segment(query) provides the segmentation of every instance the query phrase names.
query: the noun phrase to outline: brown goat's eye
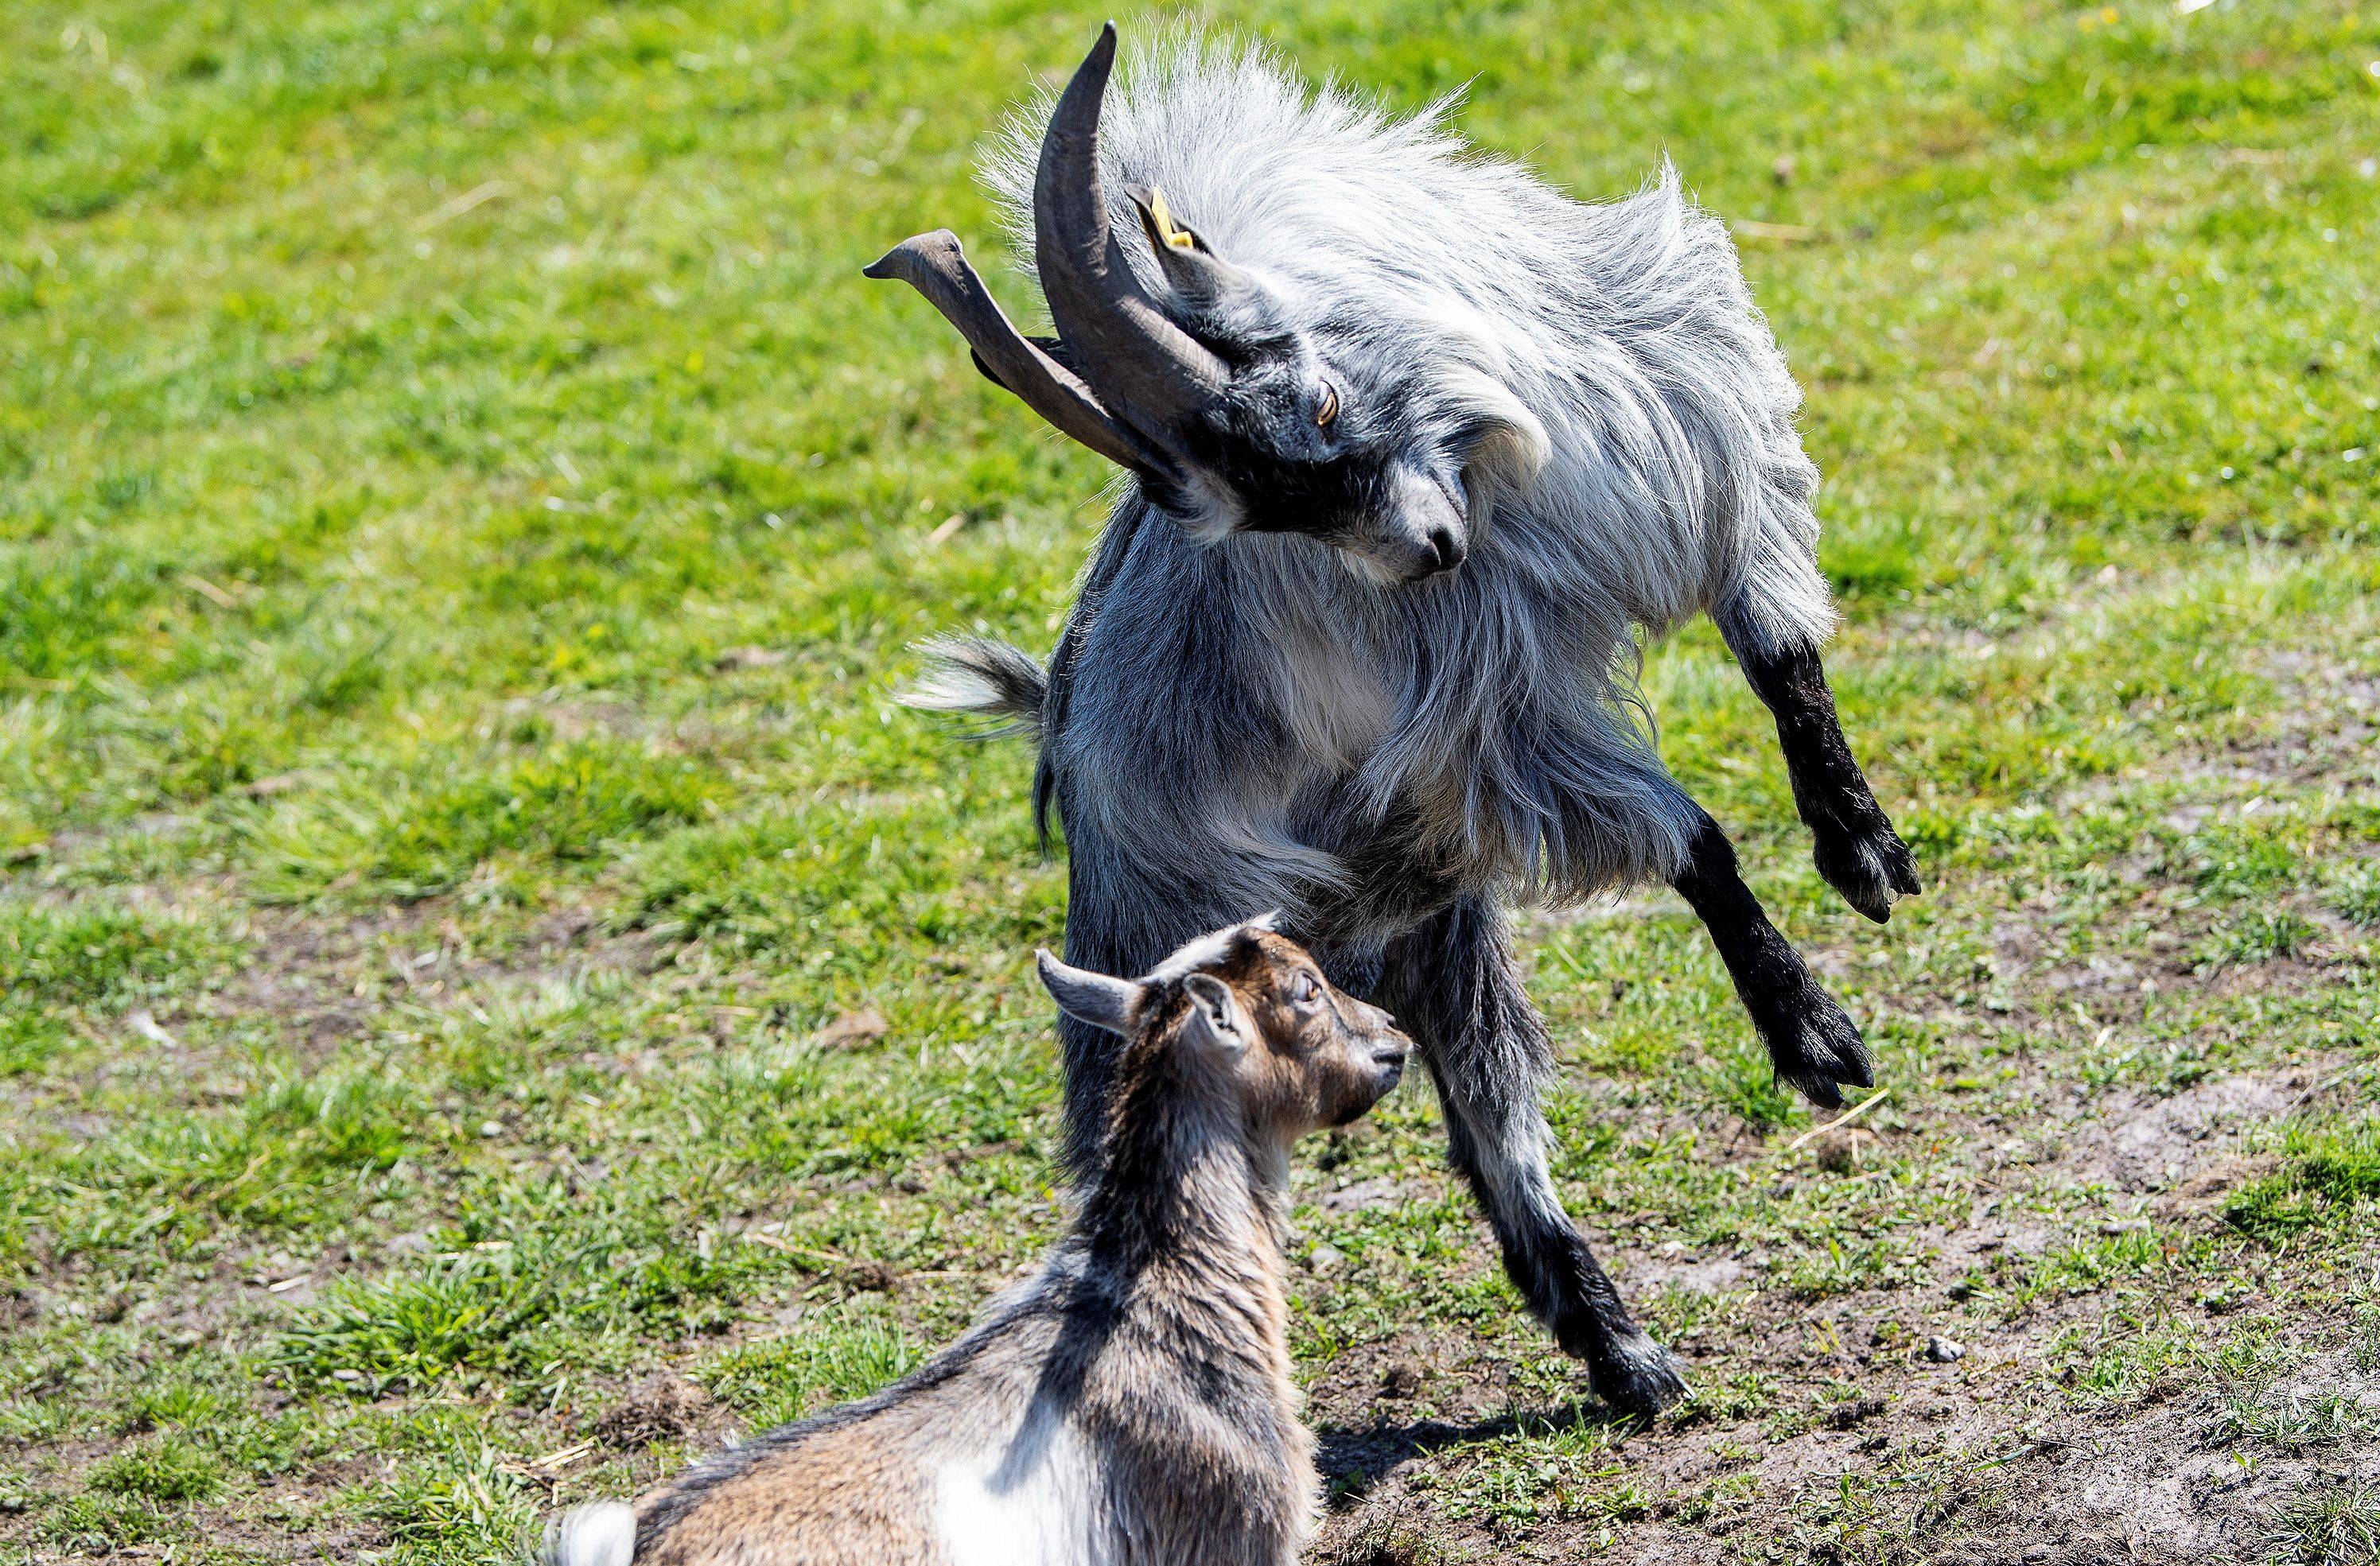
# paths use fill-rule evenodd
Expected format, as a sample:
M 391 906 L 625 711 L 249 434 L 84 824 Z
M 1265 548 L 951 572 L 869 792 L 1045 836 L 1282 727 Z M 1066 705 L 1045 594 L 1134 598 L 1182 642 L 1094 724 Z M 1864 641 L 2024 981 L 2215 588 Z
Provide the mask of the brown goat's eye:
M 1316 415 L 1316 422 L 1318 428 L 1328 428 L 1336 420 L 1340 410 L 1339 397 L 1335 387 L 1325 382 L 1322 388 L 1322 400 Z
M 1300 1005 L 1311 1005 L 1319 1000 L 1321 993 L 1320 982 L 1313 974 L 1301 972 L 1296 977 L 1292 987 L 1292 998 L 1293 1002 Z

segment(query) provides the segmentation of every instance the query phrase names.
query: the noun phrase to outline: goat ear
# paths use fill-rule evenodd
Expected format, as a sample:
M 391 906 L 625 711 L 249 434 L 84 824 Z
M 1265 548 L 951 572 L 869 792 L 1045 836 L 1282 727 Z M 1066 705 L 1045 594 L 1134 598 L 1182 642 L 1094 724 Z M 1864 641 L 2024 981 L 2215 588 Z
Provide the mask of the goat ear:
M 1179 222 L 1170 211 L 1160 189 L 1151 186 L 1127 185 L 1126 193 L 1138 210 L 1148 242 L 1170 285 L 1188 303 L 1202 308 L 1217 304 L 1227 296 L 1248 285 L 1246 275 L 1217 255 L 1201 237 Z
M 1079 1020 L 1123 1035 L 1131 1033 L 1143 995 L 1142 987 L 1135 982 L 1067 965 L 1045 949 L 1037 953 L 1038 977 L 1063 1013 Z
M 1194 1003 L 1192 1012 L 1184 1025 L 1185 1034 L 1199 1046 L 1227 1056 L 1237 1056 L 1246 1050 L 1249 1039 L 1249 1026 L 1230 986 L 1209 974 L 1193 974 L 1184 980 L 1184 989 Z

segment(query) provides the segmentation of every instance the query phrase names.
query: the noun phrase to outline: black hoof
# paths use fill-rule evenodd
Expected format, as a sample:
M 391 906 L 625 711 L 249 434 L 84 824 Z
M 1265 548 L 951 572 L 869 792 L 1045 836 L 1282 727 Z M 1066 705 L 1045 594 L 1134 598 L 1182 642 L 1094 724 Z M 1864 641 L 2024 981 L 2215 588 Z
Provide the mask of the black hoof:
M 1778 1076 L 1814 1103 L 1827 1109 L 1843 1104 L 1840 1084 L 1865 1088 L 1873 1085 L 1873 1060 L 1857 1026 L 1839 1003 L 1805 974 L 1778 1006 L 1760 1008 L 1754 1019 L 1767 1047 Z
M 1663 1347 L 1639 1330 L 1611 1338 L 1586 1357 L 1594 1391 L 1606 1403 L 1624 1414 L 1650 1417 L 1683 1400 L 1689 1389 L 1677 1362 Z
M 1815 829 L 1814 860 L 1822 876 L 1858 911 L 1877 923 L 1887 922 L 1896 897 L 1923 891 L 1912 854 L 1879 810 L 1871 820 L 1854 824 L 1831 823 Z

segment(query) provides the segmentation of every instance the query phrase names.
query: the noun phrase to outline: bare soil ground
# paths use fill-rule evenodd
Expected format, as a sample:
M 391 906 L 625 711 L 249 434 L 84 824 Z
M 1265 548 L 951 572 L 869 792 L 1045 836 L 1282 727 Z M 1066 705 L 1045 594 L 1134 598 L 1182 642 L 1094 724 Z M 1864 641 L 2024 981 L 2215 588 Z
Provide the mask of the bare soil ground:
M 1981 1194 L 1969 1221 L 1923 1236 L 1936 1261 L 1923 1282 L 1809 1303 L 1743 1285 L 1763 1270 L 1756 1249 L 1710 1258 L 1622 1254 L 1614 1269 L 1628 1293 L 1670 1289 L 1709 1298 L 1713 1309 L 1680 1348 L 1693 1374 L 1755 1372 L 1773 1382 L 1775 1403 L 1811 1409 L 1803 1429 L 1777 1439 L 1760 1421 L 1691 1414 L 1641 1431 L 1615 1424 L 1610 1461 L 1643 1495 L 1624 1516 L 1556 1527 L 1479 1524 L 1448 1535 L 1427 1502 L 1444 1475 L 1433 1454 L 1509 1432 L 1598 1417 L 1593 1407 L 1518 1405 L 1494 1364 L 1439 1333 L 1415 1333 L 1337 1364 L 1314 1394 L 1326 1472 L 1342 1476 L 1335 1506 L 1314 1559 L 1339 1566 L 1453 1558 L 1595 1559 L 1633 1563 L 1854 1559 L 1952 1566 L 2088 1566 L 2257 1558 L 2275 1505 L 2307 1487 L 2380 1478 L 2380 1448 L 2369 1441 L 2257 1460 L 2234 1449 L 2210 1390 L 2154 1386 L 2136 1398 L 2094 1410 L 2044 1402 L 2037 1382 L 2057 1378 L 2071 1342 L 2106 1330 L 2111 1303 L 2095 1294 L 1979 1314 L 1971 1280 L 2004 1257 L 2039 1256 L 2054 1239 L 2048 1225 L 2013 1214 L 2032 1193 L 2096 1186 L 2131 1218 L 2106 1221 L 2110 1233 L 2139 1225 L 2228 1239 L 2219 1210 L 2224 1195 L 2270 1167 L 2247 1133 L 2335 1089 L 2338 1062 L 2326 1058 L 2213 1079 L 2165 1099 L 2127 1092 L 2069 1107 L 2015 1138 L 2000 1122 L 1932 1123 L 1924 1133 L 1965 1147 Z M 2275 1321 L 2275 1332 L 2310 1352 L 2265 1398 L 2285 1405 L 2334 1395 L 2380 1413 L 2380 1366 L 2357 1364 L 2348 1312 Z M 2219 1329 L 2277 1306 L 2268 1291 L 2295 1293 L 2286 1260 L 2276 1260 L 2235 1292 L 2168 1303 L 2174 1315 Z M 1862 1489 L 1865 1548 L 1829 1543 L 1810 1498 Z M 1818 1158 L 1852 1169 L 1874 1138 L 1822 1144 Z

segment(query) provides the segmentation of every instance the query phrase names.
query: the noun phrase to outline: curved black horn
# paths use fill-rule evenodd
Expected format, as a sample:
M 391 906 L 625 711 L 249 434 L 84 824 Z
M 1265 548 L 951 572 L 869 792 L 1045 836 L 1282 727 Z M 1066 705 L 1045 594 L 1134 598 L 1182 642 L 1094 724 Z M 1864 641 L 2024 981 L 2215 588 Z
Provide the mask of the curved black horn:
M 960 331 L 990 374 L 1063 433 L 1111 460 L 1139 472 L 1164 476 L 1167 465 L 1131 432 L 1120 427 L 1084 382 L 1018 333 L 967 261 L 958 239 L 947 230 L 937 230 L 903 242 L 863 271 L 871 279 L 898 279 L 911 284 Z
M 1058 334 L 1074 350 L 1087 382 L 1122 419 L 1160 439 L 1221 391 L 1230 376 L 1222 360 L 1169 320 L 1141 290 L 1113 237 L 1098 165 L 1098 121 L 1115 52 L 1116 30 L 1110 21 L 1055 104 L 1040 152 L 1034 193 L 1037 267 Z

